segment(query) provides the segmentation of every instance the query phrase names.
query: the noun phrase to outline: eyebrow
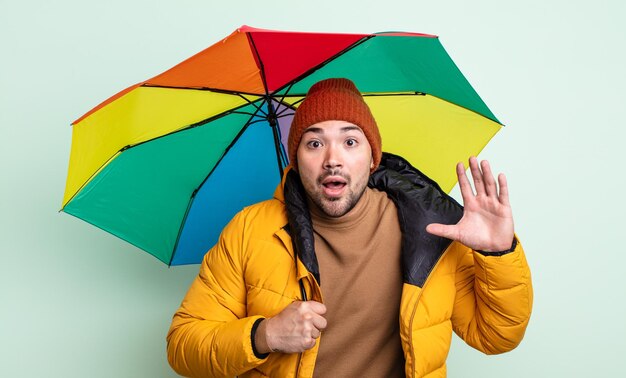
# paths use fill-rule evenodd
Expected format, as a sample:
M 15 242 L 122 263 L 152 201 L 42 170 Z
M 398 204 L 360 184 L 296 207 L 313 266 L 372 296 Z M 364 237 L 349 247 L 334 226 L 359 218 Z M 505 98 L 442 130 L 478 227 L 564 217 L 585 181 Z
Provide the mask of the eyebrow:
M 325 131 L 321 128 L 317 127 L 310 127 L 305 130 L 304 130 L 303 134 L 310 132 L 318 134 L 323 134 L 324 132 Z M 363 133 L 362 129 L 357 126 L 353 125 L 349 126 L 341 127 L 340 131 L 342 132 L 346 132 L 355 130 L 359 131 Z

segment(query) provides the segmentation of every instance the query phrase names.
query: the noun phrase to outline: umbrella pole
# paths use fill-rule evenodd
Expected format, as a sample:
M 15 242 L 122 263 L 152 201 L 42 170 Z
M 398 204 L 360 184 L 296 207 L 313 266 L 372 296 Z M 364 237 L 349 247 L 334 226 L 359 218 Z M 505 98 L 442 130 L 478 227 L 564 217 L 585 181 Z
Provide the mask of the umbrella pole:
M 272 129 L 274 140 L 275 149 L 279 173 L 279 177 L 282 179 L 284 173 L 282 161 L 281 144 L 278 129 L 277 115 L 273 105 L 271 99 L 267 100 L 268 108 L 268 112 L 267 119 Z

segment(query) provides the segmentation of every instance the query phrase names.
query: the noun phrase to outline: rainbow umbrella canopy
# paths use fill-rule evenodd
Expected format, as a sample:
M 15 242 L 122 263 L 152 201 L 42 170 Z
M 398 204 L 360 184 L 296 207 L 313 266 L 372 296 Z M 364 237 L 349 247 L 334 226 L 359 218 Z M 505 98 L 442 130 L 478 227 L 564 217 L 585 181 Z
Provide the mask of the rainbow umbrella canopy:
M 456 182 L 454 164 L 477 154 L 502 126 L 464 77 L 435 36 L 415 33 L 393 32 L 370 34 L 341 34 L 270 31 L 243 26 L 224 39 L 159 75 L 119 92 L 74 122 L 70 161 L 62 211 L 80 218 L 137 246 L 169 265 L 198 263 L 216 241 L 224 225 L 243 207 L 271 197 L 287 164 L 286 141 L 293 114 L 312 84 L 325 78 L 344 77 L 352 80 L 363 94 L 379 125 L 385 151 L 402 156 L 449 192 Z

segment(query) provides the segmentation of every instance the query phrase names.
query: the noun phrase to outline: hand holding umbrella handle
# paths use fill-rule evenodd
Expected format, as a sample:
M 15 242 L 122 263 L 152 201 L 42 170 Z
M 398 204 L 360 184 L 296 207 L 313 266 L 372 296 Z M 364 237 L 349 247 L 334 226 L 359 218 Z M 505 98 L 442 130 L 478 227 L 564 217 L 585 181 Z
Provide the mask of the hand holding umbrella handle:
M 455 225 L 431 224 L 426 227 L 426 232 L 458 241 L 470 248 L 487 252 L 501 251 L 508 250 L 511 246 L 514 235 L 514 225 L 511 207 L 509 201 L 508 185 L 504 174 L 499 174 L 497 185 L 488 162 L 484 160 L 479 164 L 475 157 L 470 157 L 469 162 L 475 189 L 474 193 L 462 163 L 457 164 L 457 174 L 464 205 L 463 218 Z
M 326 328 L 327 324 L 326 320 L 322 315 L 326 313 L 326 306 L 320 302 L 312 301 L 296 301 L 289 305 L 274 317 L 265 319 L 260 323 L 255 335 L 255 345 L 257 350 L 263 354 L 271 352 L 294 353 L 300 353 L 306 350 L 313 348 L 322 331 Z

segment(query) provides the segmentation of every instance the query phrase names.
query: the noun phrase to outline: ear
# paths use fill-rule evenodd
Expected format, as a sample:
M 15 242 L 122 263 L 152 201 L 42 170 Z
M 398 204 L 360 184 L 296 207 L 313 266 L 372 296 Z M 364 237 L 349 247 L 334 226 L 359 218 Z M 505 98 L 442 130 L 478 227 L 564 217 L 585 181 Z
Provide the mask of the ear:
M 370 169 L 371 171 L 374 167 L 374 161 L 373 156 L 371 156 L 370 163 Z

